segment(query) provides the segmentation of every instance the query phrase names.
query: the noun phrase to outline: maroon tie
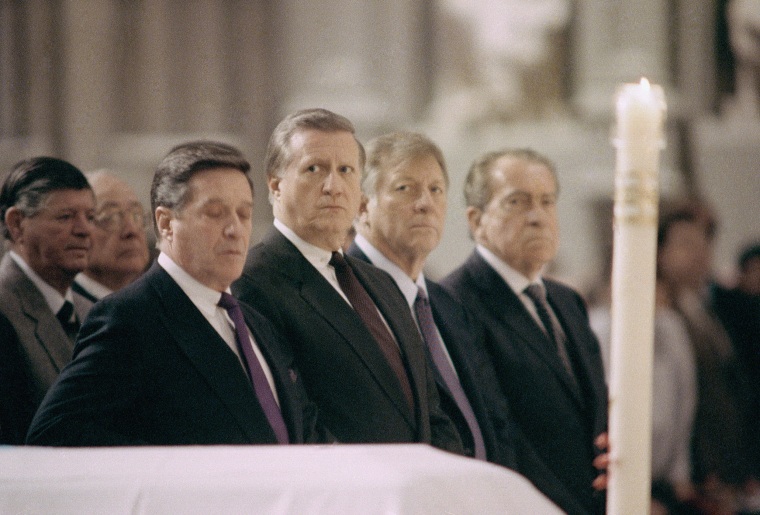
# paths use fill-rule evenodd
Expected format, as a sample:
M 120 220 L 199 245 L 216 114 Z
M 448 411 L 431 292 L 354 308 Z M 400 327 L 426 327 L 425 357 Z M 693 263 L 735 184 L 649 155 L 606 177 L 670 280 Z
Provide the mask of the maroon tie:
M 263 369 L 254 351 L 250 340 L 242 311 L 236 299 L 228 293 L 223 292 L 218 305 L 226 310 L 234 324 L 238 347 L 251 379 L 259 402 L 276 436 L 278 443 L 283 444 L 289 443 L 288 432 L 281 413 Z
M 414 410 L 414 401 L 409 379 L 404 366 L 399 348 L 379 314 L 375 305 L 370 296 L 356 277 L 353 271 L 339 252 L 333 252 L 329 264 L 335 268 L 337 278 L 341 288 L 357 313 L 371 333 L 385 356 L 387 361 L 395 373 L 410 407 Z

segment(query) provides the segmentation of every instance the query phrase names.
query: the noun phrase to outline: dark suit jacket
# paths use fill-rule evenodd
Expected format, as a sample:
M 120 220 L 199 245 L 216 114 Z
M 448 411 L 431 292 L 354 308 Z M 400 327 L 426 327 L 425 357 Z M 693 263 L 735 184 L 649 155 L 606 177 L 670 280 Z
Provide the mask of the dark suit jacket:
M 71 358 L 73 345 L 41 293 L 7 253 L 0 262 L 0 444 L 22 444 L 27 430 L 34 414 L 48 389 Z
M 452 423 L 441 410 L 434 380 L 427 364 L 421 338 L 402 295 L 390 276 L 372 266 L 348 256 L 346 260 L 377 306 L 396 338 L 407 366 L 416 409 L 413 413 L 405 399 L 398 381 L 377 343 L 358 315 L 288 239 L 273 227 L 261 243 L 251 249 L 242 277 L 232 285 L 233 292 L 267 316 L 285 335 L 291 344 L 309 396 L 318 405 L 323 423 L 341 442 L 367 443 L 422 442 L 462 453 L 461 442 Z
M 133 284 L 95 304 L 80 331 L 73 358 L 46 396 L 32 423 L 27 440 L 30 444 L 75 446 L 116 445 L 260 444 L 277 442 L 258 402 L 251 383 L 237 357 L 166 271 L 155 262 L 151 269 Z M 264 318 L 248 306 L 241 305 L 248 325 L 273 374 L 283 416 L 293 443 L 317 440 L 315 406 L 308 402 L 286 346 Z
M 457 372 L 460 381 L 478 421 L 484 440 L 488 460 L 515 469 L 515 457 L 506 401 L 499 391 L 492 365 L 483 345 L 482 330 L 477 323 L 457 300 L 436 282 L 425 279 L 434 319 Z M 473 437 L 465 419 L 441 375 L 433 364 L 428 353 L 429 362 L 438 388 L 442 408 L 454 423 L 462 439 L 466 454 L 472 456 L 474 452 Z M 370 263 L 370 259 L 356 244 L 352 244 L 346 254 Z M 481 383 L 492 381 L 492 387 L 488 389 L 482 388 Z
M 570 513 L 596 513 L 604 510 L 603 496 L 596 495 L 591 485 L 597 474 L 592 462 L 596 452 L 593 441 L 597 435 L 606 430 L 607 416 L 607 393 L 598 343 L 589 326 L 585 303 L 574 290 L 545 278 L 548 299 L 568 338 L 567 347 L 576 368 L 578 387 L 573 384 L 558 355 L 518 297 L 498 274 L 476 251 L 469 259 L 443 281 L 443 285 L 460 298 L 485 324 L 487 345 L 494 358 L 500 383 L 507 396 L 517 425 L 540 460 L 522 461 L 518 451 L 518 470 L 532 481 L 561 507 Z

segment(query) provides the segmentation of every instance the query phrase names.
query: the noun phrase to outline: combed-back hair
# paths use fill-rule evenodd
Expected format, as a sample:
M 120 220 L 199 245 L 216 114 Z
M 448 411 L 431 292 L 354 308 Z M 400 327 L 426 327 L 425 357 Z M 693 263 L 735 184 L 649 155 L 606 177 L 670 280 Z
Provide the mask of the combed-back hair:
M 184 143 L 172 148 L 158 166 L 153 178 L 150 195 L 152 213 L 160 206 L 180 211 L 188 200 L 189 181 L 196 173 L 206 170 L 221 168 L 229 168 L 241 170 L 253 192 L 253 185 L 249 175 L 250 164 L 239 150 L 232 146 L 221 142 L 201 140 Z M 158 229 L 154 218 L 154 230 L 160 239 Z
M 70 163 L 61 159 L 45 156 L 32 158 L 17 163 L 6 178 L 0 190 L 0 219 L 3 235 L 6 239 L 10 239 L 10 233 L 4 221 L 7 210 L 12 207 L 16 207 L 27 217 L 35 216 L 45 206 L 50 194 L 55 191 L 68 189 L 81 190 L 91 188 L 84 174 L 76 167 Z

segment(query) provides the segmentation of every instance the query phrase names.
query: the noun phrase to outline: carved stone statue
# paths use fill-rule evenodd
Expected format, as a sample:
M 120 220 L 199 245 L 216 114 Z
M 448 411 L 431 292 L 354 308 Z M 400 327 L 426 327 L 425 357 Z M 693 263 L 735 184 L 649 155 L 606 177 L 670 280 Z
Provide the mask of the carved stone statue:
M 731 0 L 727 7 L 727 14 L 730 42 L 736 58 L 736 81 L 734 101 L 730 108 L 730 116 L 760 118 L 760 3 L 756 0 Z

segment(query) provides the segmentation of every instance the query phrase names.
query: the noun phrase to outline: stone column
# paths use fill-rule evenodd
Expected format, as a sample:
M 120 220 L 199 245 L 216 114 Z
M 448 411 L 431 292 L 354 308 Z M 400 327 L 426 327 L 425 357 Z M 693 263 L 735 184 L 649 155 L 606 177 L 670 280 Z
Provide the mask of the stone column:
M 83 169 L 98 166 L 104 141 L 111 131 L 115 102 L 113 96 L 113 27 L 117 21 L 116 0 L 62 0 L 61 16 L 63 60 L 61 83 L 56 85 L 60 92 L 62 109 L 61 128 L 62 151 L 73 163 Z

